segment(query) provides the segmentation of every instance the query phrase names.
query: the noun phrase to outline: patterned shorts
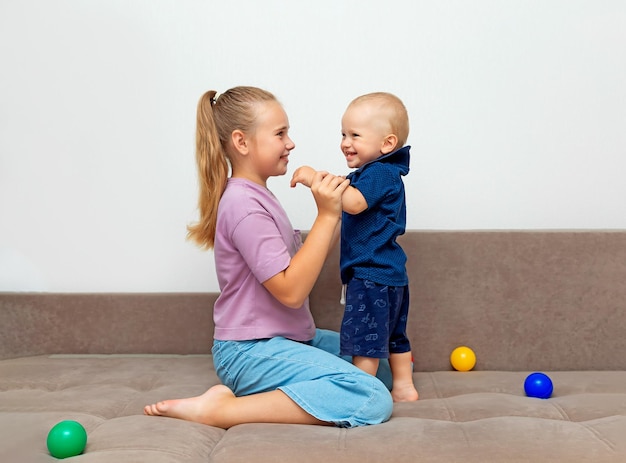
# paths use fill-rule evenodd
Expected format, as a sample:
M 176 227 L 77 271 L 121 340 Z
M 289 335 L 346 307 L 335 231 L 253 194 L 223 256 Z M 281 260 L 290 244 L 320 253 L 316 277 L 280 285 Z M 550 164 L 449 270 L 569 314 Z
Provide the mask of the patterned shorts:
M 390 353 L 405 353 L 411 350 L 410 343 L 406 335 L 406 328 L 409 304 L 409 286 L 401 286 L 397 287 L 381 285 L 366 280 L 352 279 L 347 285 L 344 317 L 342 322 L 340 339 L 341 355 L 346 355 L 376 358 L 388 358 Z

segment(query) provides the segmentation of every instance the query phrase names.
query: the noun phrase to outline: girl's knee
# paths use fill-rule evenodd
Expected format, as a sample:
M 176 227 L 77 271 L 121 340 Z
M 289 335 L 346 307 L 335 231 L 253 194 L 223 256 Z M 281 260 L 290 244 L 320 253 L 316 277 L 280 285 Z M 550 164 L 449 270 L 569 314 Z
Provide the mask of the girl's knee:
M 377 384 L 378 382 L 375 394 L 376 394 L 372 401 L 373 403 L 378 404 L 374 407 L 376 411 L 374 419 L 379 423 L 385 422 L 389 420 L 393 411 L 393 400 L 389 389 L 380 380 L 376 380 Z
M 358 426 L 379 424 L 389 420 L 393 410 L 393 399 L 387 387 L 379 380 L 375 378 L 371 378 L 371 382 L 367 385 L 369 398 L 359 412 L 354 418 L 354 425 Z

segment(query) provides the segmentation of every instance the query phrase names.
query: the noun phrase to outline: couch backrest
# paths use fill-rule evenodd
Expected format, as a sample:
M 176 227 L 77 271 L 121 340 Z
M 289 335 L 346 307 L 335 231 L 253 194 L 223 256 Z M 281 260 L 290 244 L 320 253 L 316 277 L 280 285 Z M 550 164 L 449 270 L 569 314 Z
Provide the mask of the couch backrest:
M 213 328 L 211 308 L 216 298 L 217 293 L 72 293 L 62 294 L 40 293 L 0 293 L 0 359 L 47 354 L 160 354 L 207 354 L 211 349 Z
M 409 231 L 400 240 L 408 256 L 411 298 L 409 329 L 416 369 L 422 371 L 450 370 L 449 353 L 460 344 L 470 346 L 477 355 L 476 370 L 626 370 L 626 231 L 485 231 Z M 204 354 L 210 351 L 213 327 L 211 309 L 216 293 L 96 294 L 0 293 L 0 358 L 59 353 L 125 354 L 136 353 Z M 311 306 L 317 323 L 321 328 L 339 329 L 343 309 L 339 302 L 338 251 L 330 256 L 311 296 Z
M 476 370 L 595 370 L 626 369 L 626 231 L 411 231 L 399 239 L 408 256 L 411 300 L 409 329 L 416 369 L 420 371 L 450 370 L 449 355 L 456 346 L 468 345 L 477 355 Z M 318 325 L 338 329 L 343 309 L 339 304 L 338 256 L 335 252 L 326 263 L 326 268 L 311 297 Z

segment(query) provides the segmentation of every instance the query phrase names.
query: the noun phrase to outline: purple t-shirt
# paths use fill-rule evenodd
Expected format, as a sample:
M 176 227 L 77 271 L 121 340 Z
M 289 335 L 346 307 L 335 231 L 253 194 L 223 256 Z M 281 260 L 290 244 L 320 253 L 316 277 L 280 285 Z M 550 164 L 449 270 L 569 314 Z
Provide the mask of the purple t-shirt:
M 283 305 L 268 292 L 262 284 L 289 266 L 290 261 L 302 244 L 300 232 L 294 229 L 280 203 L 269 190 L 253 182 L 239 178 L 230 178 L 219 204 L 214 250 L 216 270 L 221 293 L 214 305 L 215 340 L 247 340 L 268 338 L 280 336 L 299 341 L 310 341 L 315 335 L 315 325 L 309 309 L 308 298 L 301 308 L 295 309 Z

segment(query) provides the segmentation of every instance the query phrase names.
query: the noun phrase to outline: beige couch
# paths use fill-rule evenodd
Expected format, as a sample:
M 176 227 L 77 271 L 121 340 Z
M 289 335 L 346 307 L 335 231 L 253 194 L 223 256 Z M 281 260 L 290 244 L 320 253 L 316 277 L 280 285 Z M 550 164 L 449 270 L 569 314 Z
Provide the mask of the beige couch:
M 248 424 L 225 430 L 173 419 L 142 416 L 142 405 L 163 399 L 196 395 L 217 382 L 210 356 L 212 294 L 0 294 L 0 462 L 55 462 L 46 450 L 46 433 L 58 420 L 80 420 L 89 433 L 87 449 L 76 461 L 93 462 L 324 462 L 626 462 L 626 231 L 425 232 L 411 231 L 401 239 L 408 254 L 412 301 L 409 328 L 415 356 L 415 381 L 421 397 L 417 403 L 396 404 L 390 421 L 382 425 L 352 429 L 293 425 Z M 328 263 L 310 299 L 319 327 L 337 329 L 341 315 L 336 255 Z M 554 381 L 554 396 L 546 400 L 525 397 L 522 382 L 531 371 L 545 371 Z M 477 365 L 472 372 L 452 372 L 448 354 L 458 345 L 469 345 L 477 354 Z

